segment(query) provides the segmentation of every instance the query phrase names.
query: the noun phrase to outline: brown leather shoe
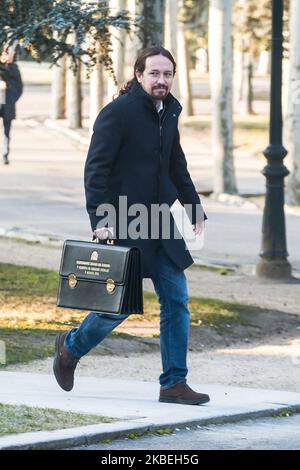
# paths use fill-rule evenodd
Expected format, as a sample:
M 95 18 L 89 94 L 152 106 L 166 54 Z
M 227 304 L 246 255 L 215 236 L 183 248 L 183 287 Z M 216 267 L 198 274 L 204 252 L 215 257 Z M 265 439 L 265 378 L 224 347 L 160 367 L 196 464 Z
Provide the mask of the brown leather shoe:
M 160 390 L 160 394 L 159 401 L 161 402 L 182 404 L 191 405 L 197 405 L 206 403 L 210 401 L 210 397 L 206 394 L 198 393 L 194 391 L 187 385 L 186 381 L 183 381 L 168 389 Z
M 55 346 L 55 356 L 53 366 L 53 371 L 56 379 L 61 388 L 66 391 L 71 391 L 73 387 L 74 383 L 74 375 L 75 369 L 79 360 L 73 357 L 64 346 L 64 342 L 67 332 L 56 335 Z

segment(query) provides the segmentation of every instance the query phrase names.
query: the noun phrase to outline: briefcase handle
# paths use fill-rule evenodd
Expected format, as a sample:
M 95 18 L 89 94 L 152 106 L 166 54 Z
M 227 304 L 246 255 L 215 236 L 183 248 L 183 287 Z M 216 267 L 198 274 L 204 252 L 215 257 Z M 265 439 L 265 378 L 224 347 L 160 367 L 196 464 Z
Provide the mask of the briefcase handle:
M 101 242 L 105 242 L 106 241 L 106 244 L 109 245 L 114 245 L 114 239 L 107 238 L 106 240 L 102 240 L 101 241 Z M 94 235 L 93 234 L 92 242 L 99 243 L 100 243 L 99 238 Z

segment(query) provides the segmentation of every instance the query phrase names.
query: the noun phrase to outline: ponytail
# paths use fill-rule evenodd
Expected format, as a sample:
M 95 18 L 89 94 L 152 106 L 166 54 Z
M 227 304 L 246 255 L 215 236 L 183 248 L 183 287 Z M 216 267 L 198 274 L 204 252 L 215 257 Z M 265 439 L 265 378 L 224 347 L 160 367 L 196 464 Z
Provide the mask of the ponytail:
M 120 96 L 129 92 L 129 91 L 134 84 L 138 82 L 137 81 L 135 77 L 129 81 L 124 85 L 123 85 L 119 91 L 118 97 L 119 96 Z

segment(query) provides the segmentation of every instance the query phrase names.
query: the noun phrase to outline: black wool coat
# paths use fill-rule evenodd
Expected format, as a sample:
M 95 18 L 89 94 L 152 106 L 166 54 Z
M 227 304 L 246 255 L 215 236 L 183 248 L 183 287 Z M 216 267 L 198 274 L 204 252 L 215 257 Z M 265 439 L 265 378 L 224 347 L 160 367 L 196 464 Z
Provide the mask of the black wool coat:
M 23 85 L 20 72 L 17 64 L 14 63 L 10 64 L 0 64 L 0 78 L 6 82 L 7 87 L 5 93 L 5 104 L 0 107 L 0 115 L 6 120 L 12 120 L 16 118 L 16 103 L 22 94 L 23 89 Z
M 143 278 L 151 278 L 156 275 L 157 261 L 157 249 L 161 243 L 167 254 L 181 271 L 192 264 L 193 260 L 182 237 L 177 238 L 176 225 L 171 214 L 170 220 L 170 239 L 163 239 L 160 231 L 156 239 L 119 239 L 119 228 L 118 217 L 124 218 L 126 214 L 124 210 L 118 211 L 118 196 L 127 196 L 127 206 L 137 203 L 142 203 L 150 210 L 152 204 L 166 204 L 170 207 L 177 198 L 182 205 L 190 203 L 192 210 L 189 216 L 192 223 L 196 223 L 196 206 L 201 203 L 187 168 L 187 163 L 181 147 L 178 129 L 178 117 L 183 107 L 170 92 L 164 101 L 164 114 L 159 116 L 152 97 L 136 82 L 126 94 L 120 96 L 103 108 L 96 119 L 86 161 L 84 179 L 85 183 L 86 205 L 92 229 L 111 225 L 105 222 L 105 215 L 96 215 L 99 204 L 109 203 L 116 207 L 117 220 L 113 225 L 117 244 L 125 246 L 136 246 L 140 248 L 142 257 Z M 127 225 L 137 217 L 138 213 L 127 219 Z M 150 234 L 151 224 L 150 217 L 148 227 Z

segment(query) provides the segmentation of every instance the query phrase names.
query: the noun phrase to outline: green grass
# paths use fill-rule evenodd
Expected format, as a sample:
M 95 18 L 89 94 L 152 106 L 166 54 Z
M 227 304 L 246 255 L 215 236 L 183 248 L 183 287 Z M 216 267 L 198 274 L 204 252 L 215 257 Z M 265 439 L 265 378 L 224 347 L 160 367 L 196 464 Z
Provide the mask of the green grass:
M 286 409 L 276 411 L 276 412 L 272 414 L 272 417 L 277 418 L 281 418 L 290 417 L 294 415 L 299 413 L 299 411 L 294 409 L 288 409 L 284 408 Z
M 234 129 L 239 130 L 268 131 L 269 127 L 269 116 L 264 114 L 246 115 L 241 115 L 235 114 L 233 119 L 233 123 Z M 211 115 L 203 114 L 204 115 L 199 115 L 184 117 L 182 119 L 182 123 L 184 127 L 188 127 L 193 128 L 197 130 L 209 129 L 211 127 L 212 119 Z
M 57 333 L 75 326 L 85 316 L 84 312 L 65 311 L 56 307 L 56 296 L 58 285 L 58 274 L 49 270 L 6 264 L 0 264 L 0 340 L 5 341 L 6 351 L 6 365 L 30 361 L 36 359 L 41 359 L 53 355 L 54 349 L 54 338 Z M 0 365 L 3 369 L 5 365 Z
M 237 303 L 231 303 L 215 299 L 203 298 L 199 299 L 190 296 L 189 305 L 191 324 L 193 326 L 212 327 L 224 331 L 228 325 L 240 324 L 241 325 L 250 325 L 253 316 L 258 314 L 258 308 Z
M 0 365 L 0 370 L 7 365 L 19 363 L 24 363 L 38 359 L 43 359 L 54 355 L 54 340 L 56 333 L 50 330 L 38 330 L 32 329 L 12 328 L 7 328 L 0 328 L 0 339 L 5 342 L 6 352 L 6 364 Z
M 174 432 L 174 430 L 170 428 L 160 428 L 162 429 L 158 429 L 154 431 L 154 434 L 156 434 L 160 436 L 173 434 Z
M 228 328 L 227 325 L 234 325 L 238 324 L 243 325 L 251 325 L 253 317 L 259 314 L 259 308 L 247 305 L 228 302 L 216 299 L 191 297 L 189 299 L 190 322 L 192 327 L 210 327 L 224 331 Z M 155 295 L 147 292 L 148 293 L 144 293 L 145 307 L 145 317 L 149 320 L 154 320 L 159 318 L 159 305 Z M 132 316 L 136 318 L 138 316 Z
M 246 121 L 238 120 L 233 123 L 233 128 L 236 130 L 259 131 L 258 132 L 266 133 L 268 130 L 268 122 L 262 121 Z M 203 130 L 211 128 L 211 120 L 199 117 L 200 118 L 184 122 L 184 127 L 188 127 L 192 128 L 196 130 Z
M 170 428 L 159 428 L 153 431 L 146 431 L 138 433 L 131 433 L 126 435 L 126 438 L 131 440 L 135 440 L 148 436 L 160 436 L 169 435 L 174 433 L 174 430 Z
M 16 242 L 28 245 L 38 245 L 42 243 L 38 240 L 26 240 L 22 238 L 18 237 L 11 237 L 11 240 L 16 241 Z
M 224 267 L 209 266 L 205 265 L 198 265 L 194 264 L 188 269 L 193 270 L 201 270 L 213 272 L 218 273 L 221 275 L 230 275 L 234 273 L 236 269 Z
M 38 269 L 29 267 L 10 265 L 12 264 L 0 264 L 0 295 L 2 291 L 11 295 L 31 297 L 36 295 L 41 296 L 55 296 L 57 291 L 58 281 L 58 274 L 54 272 L 44 269 Z
M 35 359 L 41 359 L 53 356 L 54 352 L 54 338 L 57 333 L 76 327 L 85 316 L 86 312 L 64 309 L 56 307 L 56 296 L 58 284 L 58 274 L 49 270 L 17 266 L 6 264 L 0 264 L 0 340 L 5 341 L 6 351 L 6 364 L 0 365 L 0 369 L 12 364 L 29 362 Z M 189 303 L 192 327 L 212 327 L 223 331 L 228 324 L 249 324 L 253 315 L 257 313 L 257 308 L 213 299 L 191 297 Z M 126 321 L 129 327 L 131 321 L 140 322 L 145 324 L 150 321 L 159 323 L 159 304 L 155 294 L 144 292 L 144 315 L 133 315 Z M 123 337 L 133 338 L 126 333 L 114 332 L 112 337 L 116 339 Z
M 170 428 L 159 428 L 153 431 L 152 430 L 148 431 L 143 431 L 139 433 L 131 433 L 126 435 L 126 438 L 131 440 L 135 440 L 143 438 L 149 436 L 162 436 L 174 434 L 174 429 Z M 110 442 L 100 441 L 100 443 L 112 443 L 112 441 Z
M 109 423 L 119 421 L 115 418 L 86 414 L 82 414 L 70 412 L 64 412 L 57 409 L 43 408 L 35 408 L 23 405 L 21 406 L 0 404 L 0 420 L 1 424 L 0 431 L 0 436 L 19 433 L 23 433 L 37 431 L 48 431 L 58 429 L 62 429 L 95 424 L 100 423 Z
M 252 155 L 257 157 L 264 161 L 263 151 L 266 147 L 269 141 L 268 131 L 269 123 L 268 116 L 264 115 L 249 115 L 244 116 L 235 115 L 233 125 L 233 145 L 234 151 L 240 152 L 246 155 Z M 197 132 L 202 132 L 208 137 L 211 130 L 211 116 L 207 115 L 203 115 L 199 116 L 194 116 L 182 118 L 182 125 L 185 127 L 190 128 Z

